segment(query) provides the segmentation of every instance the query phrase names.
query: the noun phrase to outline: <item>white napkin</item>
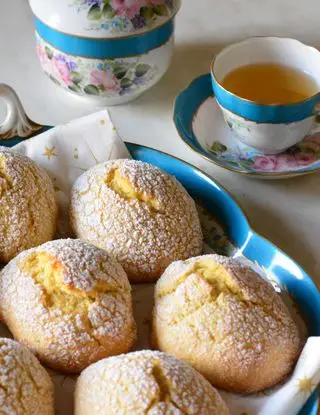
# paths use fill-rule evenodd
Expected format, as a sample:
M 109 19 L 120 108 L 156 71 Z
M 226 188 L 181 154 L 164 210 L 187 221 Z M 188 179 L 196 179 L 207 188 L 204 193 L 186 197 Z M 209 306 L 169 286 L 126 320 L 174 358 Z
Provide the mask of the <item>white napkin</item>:
M 234 394 L 223 391 L 219 391 L 227 403 L 232 415 L 294 415 L 298 414 L 300 410 L 311 394 L 319 384 L 320 380 L 320 337 L 309 337 L 291 376 L 282 386 L 273 388 L 254 395 L 244 396 Z
M 123 142 L 119 137 L 111 121 L 107 110 L 99 112 L 49 130 L 48 131 L 23 142 L 15 147 L 16 150 L 26 155 L 45 168 L 50 175 L 53 181 L 60 212 L 57 230 L 57 236 L 62 238 L 72 236 L 71 230 L 69 226 L 67 213 L 68 209 L 70 189 L 75 180 L 84 172 L 95 165 L 111 159 L 132 158 Z
M 20 144 L 16 146 L 15 150 L 27 155 L 47 170 L 53 180 L 62 215 L 62 219 L 59 225 L 59 236 L 65 236 L 69 234 L 66 211 L 69 199 L 69 191 L 75 179 L 85 171 L 96 164 L 110 159 L 121 158 L 129 158 L 130 154 L 114 129 L 107 111 L 103 111 L 55 128 Z M 320 381 L 320 337 L 312 337 L 308 339 L 292 376 L 282 385 L 257 395 L 243 396 L 220 391 L 229 406 L 232 415 L 296 415 Z M 148 284 L 133 286 L 133 295 L 135 314 L 139 330 L 139 342 L 136 349 L 149 348 L 150 315 L 153 304 L 153 284 Z M 63 375 L 50 371 L 55 384 L 56 402 L 56 413 L 60 415 L 72 415 L 72 398 L 76 377 Z M 207 231 L 212 233 L 214 228 L 217 233 L 221 232 L 219 226 L 211 219 L 202 224 L 208 227 Z M 4 336 L 8 335 L 7 329 L 0 325 L 0 333 Z M 266 273 L 265 277 L 274 280 L 276 276 L 271 276 Z M 257 263 L 251 265 L 257 268 Z

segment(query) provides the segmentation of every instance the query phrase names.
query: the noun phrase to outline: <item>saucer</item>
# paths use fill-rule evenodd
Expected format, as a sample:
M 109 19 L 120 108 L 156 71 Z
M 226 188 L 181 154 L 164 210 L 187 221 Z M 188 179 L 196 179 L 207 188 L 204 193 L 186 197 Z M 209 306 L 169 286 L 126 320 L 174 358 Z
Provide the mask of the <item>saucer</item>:
M 283 179 L 313 173 L 320 170 L 320 120 L 318 115 L 314 130 L 303 140 L 296 145 L 276 155 L 266 155 L 240 141 L 234 132 L 238 126 L 230 123 L 228 128 L 225 122 L 220 108 L 213 95 L 210 74 L 206 74 L 197 78 L 183 91 L 177 96 L 174 109 L 174 121 L 178 132 L 184 143 L 201 156 L 221 167 L 235 172 L 263 179 Z

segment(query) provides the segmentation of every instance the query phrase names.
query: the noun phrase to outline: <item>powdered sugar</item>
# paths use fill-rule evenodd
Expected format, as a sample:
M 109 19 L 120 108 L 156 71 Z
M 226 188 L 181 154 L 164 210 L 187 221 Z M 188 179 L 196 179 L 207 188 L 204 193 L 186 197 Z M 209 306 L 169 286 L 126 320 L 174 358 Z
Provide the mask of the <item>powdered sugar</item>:
M 70 215 L 73 228 L 78 237 L 103 248 L 116 257 L 122 264 L 132 280 L 148 280 L 157 278 L 170 262 L 179 259 L 184 259 L 200 253 L 202 249 L 202 234 L 198 216 L 194 202 L 185 190 L 175 179 L 159 169 L 146 163 L 130 160 L 118 160 L 104 163 L 94 167 L 79 178 L 74 185 L 72 192 Z M 116 169 L 122 178 L 127 181 L 134 196 L 130 197 L 120 193 L 108 182 L 108 178 Z
M 57 210 L 52 182 L 47 174 L 43 169 L 39 167 L 30 159 L 4 147 L 0 147 L 0 261 L 7 262 L 18 253 L 33 246 L 36 246 L 44 242 L 53 238 L 56 226 Z
M 40 359 L 52 367 L 67 371 L 76 372 L 102 357 L 120 353 L 129 350 L 135 340 L 135 325 L 132 314 L 131 291 L 126 275 L 121 266 L 108 256 L 106 252 L 77 240 L 68 239 L 49 242 L 41 246 L 25 251 L 8 264 L 1 272 L 0 291 L 1 312 L 6 323 L 15 337 L 39 355 Z M 84 312 L 65 311 L 54 306 L 50 307 L 44 302 L 43 298 L 45 289 L 42 285 L 36 282 L 33 276 L 22 271 L 21 267 L 32 254 L 45 252 L 51 255 L 64 267 L 62 284 L 57 286 L 57 290 L 63 292 L 68 289 L 75 296 L 82 294 L 78 301 L 88 301 L 88 310 Z
M 301 341 L 297 327 L 280 298 L 271 285 L 266 282 L 251 269 L 232 259 L 215 255 L 208 255 L 174 263 L 169 266 L 157 284 L 155 293 L 156 301 L 154 315 L 154 328 L 156 341 L 160 349 L 191 362 L 200 372 L 204 373 L 215 385 L 226 388 L 229 381 L 229 388 L 241 391 L 241 387 L 256 390 L 265 382 L 264 387 L 270 386 L 283 378 L 289 372 L 297 357 L 301 346 Z M 196 271 L 194 266 L 201 261 L 210 261 L 223 267 L 226 273 L 226 281 L 224 290 L 218 289 L 215 281 L 207 279 Z
M 148 414 L 161 415 L 166 413 L 181 415 L 185 414 L 204 415 L 225 415 L 229 412 L 219 395 L 203 377 L 192 369 L 189 365 L 163 353 L 148 351 L 141 351 L 102 360 L 84 371 L 78 379 L 76 391 L 76 413 L 95 415 L 103 413 L 106 407 L 111 414 Z
M 12 340 L 0 338 L 0 358 L 1 362 L 0 369 L 0 413 L 9 415 L 13 414 L 18 415 L 53 415 L 53 385 L 48 374 L 28 349 Z

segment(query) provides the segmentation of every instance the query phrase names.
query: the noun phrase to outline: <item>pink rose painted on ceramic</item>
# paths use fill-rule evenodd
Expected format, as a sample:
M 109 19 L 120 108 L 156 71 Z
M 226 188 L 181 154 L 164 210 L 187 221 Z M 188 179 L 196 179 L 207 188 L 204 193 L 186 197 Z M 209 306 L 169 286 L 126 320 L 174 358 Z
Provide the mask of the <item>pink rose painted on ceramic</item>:
M 98 86 L 102 86 L 107 90 L 111 90 L 116 91 L 120 90 L 120 84 L 118 80 L 112 73 L 105 71 L 97 69 L 96 69 L 92 71 L 90 76 L 90 80 L 92 84 Z
M 290 154 L 287 154 L 283 153 L 285 154 L 280 154 L 275 156 L 277 160 L 277 166 L 276 170 L 281 171 L 287 170 L 288 168 L 293 169 L 298 166 L 297 165 L 296 160 L 294 155 Z
M 140 0 L 111 0 L 111 5 L 115 11 L 118 16 L 125 17 L 131 19 L 135 17 L 139 12 L 142 6 L 143 8 L 144 4 L 144 1 Z
M 167 21 L 179 7 L 180 0 L 74 0 L 68 5 L 75 8 L 80 14 L 84 9 L 87 13 L 89 27 L 95 30 L 101 30 L 109 32 L 113 34 L 120 34 L 133 33 L 142 29 L 148 30 L 162 22 Z
M 281 153 L 274 155 L 268 155 L 262 154 L 251 148 L 246 146 L 232 148 L 232 146 L 227 147 L 224 142 L 215 141 L 211 146 L 210 150 L 218 161 L 218 164 L 225 164 L 230 163 L 230 167 L 234 168 L 235 166 L 243 171 L 253 173 L 255 172 L 260 174 L 267 173 L 278 173 L 291 174 L 295 172 L 302 172 L 307 168 L 311 171 L 316 168 L 320 168 L 320 131 L 316 131 L 308 136 L 296 145 Z
M 58 57 L 53 56 L 52 59 L 52 68 L 53 76 L 58 80 L 64 82 L 67 86 L 72 85 L 72 80 L 70 70 L 68 64 L 63 60 L 59 59 L 59 55 Z
M 258 171 L 270 171 L 283 171 L 295 169 L 301 167 L 307 166 L 311 164 L 316 160 L 313 154 L 309 153 L 299 153 L 295 154 L 283 154 L 272 156 L 263 156 L 265 155 L 255 157 L 254 162 L 252 168 Z
M 306 166 L 308 166 L 318 160 L 317 159 L 312 153 L 299 153 L 294 156 L 295 158 L 296 164 L 301 167 Z
M 52 71 L 52 64 L 50 59 L 49 59 L 47 54 L 43 47 L 39 44 L 37 44 L 36 48 L 37 54 L 39 58 L 41 65 L 44 71 L 50 74 Z
M 276 156 L 267 156 L 261 155 L 263 156 L 258 156 L 254 159 L 254 163 L 252 166 L 253 169 L 260 171 L 273 171 L 277 169 L 277 167 L 278 161 Z
M 100 96 L 109 98 L 120 98 L 144 89 L 152 82 L 157 72 L 156 68 L 141 60 L 128 60 L 124 59 L 118 60 L 113 59 L 97 60 L 81 59 L 56 51 L 39 37 L 37 37 L 37 53 L 42 66 L 45 71 L 55 83 L 62 87 L 79 95 L 88 96 Z

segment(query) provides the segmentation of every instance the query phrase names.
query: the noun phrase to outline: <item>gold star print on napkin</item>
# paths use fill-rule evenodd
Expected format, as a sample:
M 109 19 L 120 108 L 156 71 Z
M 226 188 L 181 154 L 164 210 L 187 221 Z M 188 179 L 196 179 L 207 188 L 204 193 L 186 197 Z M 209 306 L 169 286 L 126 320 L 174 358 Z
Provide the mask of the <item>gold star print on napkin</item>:
M 60 212 L 58 227 L 57 236 L 62 237 L 72 236 L 68 220 L 67 209 L 69 202 L 69 194 L 73 183 L 80 175 L 91 167 L 97 164 L 111 159 L 122 158 L 131 158 L 129 153 L 110 121 L 108 111 L 103 111 L 68 123 L 49 130 L 42 134 L 23 142 L 14 148 L 20 152 L 28 156 L 47 170 L 50 176 L 53 181 Z
M 303 377 L 300 379 L 298 379 L 297 384 L 298 389 L 300 393 L 304 393 L 309 394 L 313 391 L 316 385 L 313 383 L 312 379 L 311 379 L 307 377 Z
M 297 414 L 310 395 L 319 384 L 320 380 L 320 337 L 309 337 L 292 374 L 288 380 L 279 390 L 269 397 L 268 401 L 259 414 L 264 415 L 275 414 L 273 415 L 292 414 Z
M 46 145 L 44 148 L 44 153 L 42 155 L 47 157 L 49 161 L 50 161 L 52 157 L 56 157 L 58 155 L 55 152 L 55 146 L 54 146 L 50 148 L 49 149 Z
M 110 120 L 108 112 L 105 110 L 68 123 L 49 130 L 42 134 L 23 142 L 14 148 L 20 152 L 28 156 L 46 169 L 53 179 L 54 176 L 56 184 L 63 192 L 68 193 L 75 179 L 91 167 L 104 161 L 117 158 L 130 158 L 130 155 L 123 142 L 119 137 Z

